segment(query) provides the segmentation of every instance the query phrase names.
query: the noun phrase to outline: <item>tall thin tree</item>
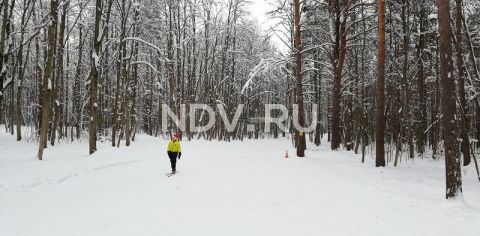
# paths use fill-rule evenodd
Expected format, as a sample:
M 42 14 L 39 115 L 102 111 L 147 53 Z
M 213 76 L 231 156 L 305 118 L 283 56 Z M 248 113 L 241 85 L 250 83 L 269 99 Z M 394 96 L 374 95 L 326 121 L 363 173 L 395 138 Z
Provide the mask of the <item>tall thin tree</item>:
M 57 20 L 58 12 L 58 4 L 57 0 L 50 0 L 50 22 L 48 28 L 48 48 L 47 59 L 45 67 L 42 85 L 43 90 L 43 94 L 42 115 L 40 131 L 40 137 L 38 155 L 38 159 L 41 160 L 43 159 L 43 152 L 47 142 L 48 125 L 50 116 L 50 100 L 52 84 L 52 80 L 53 64 L 55 55 L 56 37 Z
M 91 54 L 90 88 L 90 108 L 89 131 L 89 154 L 93 154 L 97 150 L 96 143 L 97 137 L 98 107 L 97 98 L 98 82 L 100 62 L 101 41 L 99 37 L 100 33 L 100 23 L 102 15 L 102 0 L 96 0 L 95 13 L 95 25 L 93 41 L 93 51 Z
M 300 16 L 300 0 L 294 0 L 294 17 L 295 37 L 294 41 L 296 66 L 295 70 L 296 84 L 296 102 L 298 106 L 298 122 L 300 126 L 304 127 L 304 107 L 303 100 L 302 77 L 302 64 L 301 39 Z M 295 134 L 296 134 L 297 144 L 297 157 L 304 157 L 305 155 L 306 142 L 305 135 L 303 132 L 297 130 Z
M 338 30 L 338 48 L 335 48 L 338 52 L 335 52 L 336 56 L 334 63 L 334 79 L 332 93 L 332 122 L 331 127 L 332 131 L 331 150 L 337 150 L 340 146 L 342 140 L 341 135 L 340 121 L 341 119 L 341 107 L 342 91 L 341 87 L 343 68 L 345 62 L 347 45 L 347 24 L 348 14 L 350 6 L 350 0 L 343 0 L 343 5 L 341 8 L 339 0 L 337 0 L 333 3 L 335 3 L 336 19 Z
M 460 166 L 460 158 L 458 150 L 457 135 L 455 128 L 455 113 L 456 109 L 455 96 L 455 82 L 453 76 L 453 63 L 451 59 L 452 53 L 452 38 L 450 23 L 450 9 L 449 0 L 438 0 L 438 15 L 439 37 L 438 41 L 439 47 L 440 69 L 440 73 L 442 92 L 442 106 L 444 133 L 445 158 L 446 168 L 446 198 L 452 198 L 457 196 L 461 191 L 462 184 Z
M 462 51 L 462 44 L 463 40 L 462 29 L 462 0 L 456 0 L 456 12 L 455 16 L 456 38 L 456 59 L 458 75 L 458 87 L 460 104 L 460 132 L 462 141 L 461 142 L 461 150 L 463 154 L 464 166 L 470 165 L 471 160 L 470 153 L 468 127 L 468 109 L 465 94 L 464 62 Z
M 378 75 L 376 87 L 376 167 L 385 167 L 384 137 L 385 129 L 385 117 L 384 113 L 385 105 L 385 0 L 378 0 Z

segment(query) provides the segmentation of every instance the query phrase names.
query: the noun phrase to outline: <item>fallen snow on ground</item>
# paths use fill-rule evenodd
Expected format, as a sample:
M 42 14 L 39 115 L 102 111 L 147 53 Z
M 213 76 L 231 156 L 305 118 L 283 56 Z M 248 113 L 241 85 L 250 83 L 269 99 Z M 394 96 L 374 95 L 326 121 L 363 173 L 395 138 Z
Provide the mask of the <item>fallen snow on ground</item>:
M 46 150 L 43 161 L 36 160 L 37 144 L 15 141 L 14 137 L 1 133 L 0 138 L 0 235 L 219 235 L 417 235 L 480 236 L 480 185 L 472 168 L 463 170 L 464 192 L 462 199 L 444 200 L 444 161 L 420 160 L 403 162 L 400 167 L 374 168 L 372 157 L 368 156 L 365 164 L 361 163 L 360 156 L 344 151 L 330 152 L 327 143 L 319 147 L 310 144 L 305 158 L 296 158 L 289 140 L 247 140 L 243 142 L 192 141 L 182 143 L 183 158 L 178 162 L 178 174 L 170 178 L 164 176 L 169 170 L 169 161 L 166 155 L 167 141 L 139 134 L 131 147 L 112 148 L 108 143 L 100 143 L 98 152 L 91 156 L 87 155 L 87 143 L 62 143 Z M 289 159 L 283 158 L 287 149 L 290 155 Z

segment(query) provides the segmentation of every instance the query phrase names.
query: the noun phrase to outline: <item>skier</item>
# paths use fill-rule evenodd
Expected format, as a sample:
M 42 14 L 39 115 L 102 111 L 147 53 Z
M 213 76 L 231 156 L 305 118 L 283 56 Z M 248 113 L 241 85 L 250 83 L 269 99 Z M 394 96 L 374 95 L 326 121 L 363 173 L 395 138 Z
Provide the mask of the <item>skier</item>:
M 171 164 L 171 166 L 172 172 L 169 174 L 172 175 L 176 173 L 176 164 L 177 158 L 180 159 L 181 155 L 181 147 L 179 139 L 179 135 L 176 133 L 175 132 L 172 136 L 172 139 L 169 141 L 167 149 L 167 153 L 169 157 Z

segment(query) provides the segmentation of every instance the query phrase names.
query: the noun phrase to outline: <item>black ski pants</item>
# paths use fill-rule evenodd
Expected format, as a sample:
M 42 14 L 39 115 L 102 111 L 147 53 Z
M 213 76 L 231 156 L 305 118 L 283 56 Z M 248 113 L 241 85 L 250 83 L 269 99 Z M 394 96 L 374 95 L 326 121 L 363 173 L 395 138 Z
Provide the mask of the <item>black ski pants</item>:
M 174 155 L 169 155 L 169 157 L 171 165 L 172 172 L 175 171 L 176 171 L 176 164 L 177 160 L 177 156 L 176 154 L 178 153 L 174 153 Z

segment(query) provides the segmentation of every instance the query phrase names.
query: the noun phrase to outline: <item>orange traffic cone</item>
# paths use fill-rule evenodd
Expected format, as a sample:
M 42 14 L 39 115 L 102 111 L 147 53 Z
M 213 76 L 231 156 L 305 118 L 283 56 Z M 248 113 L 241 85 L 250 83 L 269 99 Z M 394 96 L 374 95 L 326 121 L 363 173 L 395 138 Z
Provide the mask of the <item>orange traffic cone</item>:
M 285 157 L 285 159 L 288 159 L 288 150 L 286 150 Z

